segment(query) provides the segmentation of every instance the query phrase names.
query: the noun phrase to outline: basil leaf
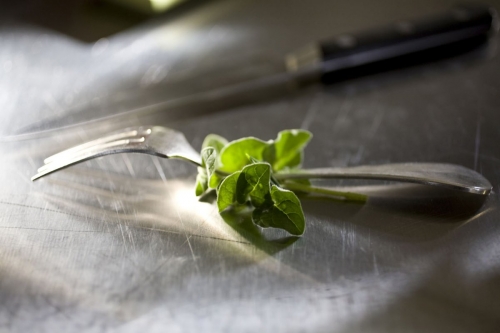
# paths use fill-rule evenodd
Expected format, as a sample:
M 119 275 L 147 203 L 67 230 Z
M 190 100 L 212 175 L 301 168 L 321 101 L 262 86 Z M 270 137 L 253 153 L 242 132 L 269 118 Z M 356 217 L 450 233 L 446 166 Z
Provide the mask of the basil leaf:
M 210 162 L 208 166 L 211 170 L 211 172 L 207 171 L 208 175 L 208 182 L 207 186 L 212 189 L 216 189 L 221 182 L 225 178 L 215 173 L 215 169 L 217 169 L 218 163 L 216 156 L 220 155 L 220 153 L 224 147 L 229 143 L 224 137 L 214 134 L 210 134 L 205 137 L 202 146 L 202 159 L 203 157 L 203 150 L 210 148 L 214 149 L 215 154 L 209 154 L 214 156 L 213 161 L 211 157 L 207 156 L 207 159 L 210 158 Z
M 225 176 L 220 175 L 215 172 L 214 172 L 208 181 L 208 187 L 212 189 L 217 189 L 220 184 L 225 177 Z
M 261 207 L 266 204 L 268 205 L 272 204 L 272 201 L 270 193 L 270 184 L 271 168 L 269 164 L 265 163 L 254 163 L 243 168 L 237 182 L 237 194 L 236 198 L 239 204 L 245 203 L 248 199 L 249 196 L 253 207 Z
M 202 145 L 202 149 L 209 147 L 210 147 L 214 148 L 216 153 L 218 154 L 222 151 L 223 147 L 227 145 L 228 141 L 223 137 L 215 134 L 210 134 L 205 137 L 205 138 Z
M 222 171 L 230 173 L 241 170 L 247 164 L 251 163 L 251 157 L 261 161 L 262 159 L 264 149 L 270 145 L 270 143 L 261 140 L 253 137 L 248 137 L 228 143 L 222 150 L 220 156 L 220 161 L 222 165 L 220 169 Z
M 218 188 L 217 193 L 217 204 L 219 212 L 221 212 L 233 204 L 237 203 L 236 197 L 237 193 L 237 182 L 241 172 L 237 171 L 228 176 L 223 180 Z
M 202 166 L 198 168 L 198 175 L 197 173 L 195 192 L 197 196 L 199 196 L 206 192 L 209 187 L 209 181 L 212 177 L 215 172 L 216 160 L 216 153 L 214 147 L 207 147 L 202 150 L 201 154 L 202 162 Z
M 215 148 L 211 147 L 207 147 L 202 150 L 201 155 L 203 163 L 205 167 L 206 173 L 208 178 L 210 178 L 212 174 L 213 174 L 215 170 L 216 158 L 216 152 Z
M 267 161 L 271 163 L 273 170 L 277 171 L 286 168 L 299 167 L 302 161 L 303 150 L 312 137 L 312 135 L 309 131 L 294 129 L 292 130 L 286 130 L 279 132 L 278 136 L 273 145 L 268 148 L 264 154 Z
M 244 138 L 230 142 L 218 135 L 210 134 L 204 139 L 202 153 L 202 165 L 198 170 L 196 185 L 196 195 L 201 195 L 211 188 L 217 188 L 217 205 L 220 213 L 232 206 L 232 212 L 246 213 L 251 203 L 254 209 L 252 217 L 255 224 L 265 227 L 281 228 L 294 235 L 303 235 L 305 228 L 305 220 L 299 200 L 293 192 L 283 189 L 273 175 L 273 171 L 298 167 L 302 163 L 303 150 L 313 135 L 309 132 L 302 130 L 286 130 L 280 132 L 276 140 L 265 141 L 252 137 Z M 312 188 L 308 180 L 291 180 L 285 178 L 283 185 L 308 193 L 316 189 Z
M 271 196 L 274 204 L 271 207 L 262 209 L 255 209 L 252 216 L 254 223 L 264 228 L 271 227 L 284 229 L 291 234 L 296 235 L 303 235 L 305 228 L 305 218 L 298 198 L 292 191 L 285 190 L 273 185 L 271 189 Z
M 196 179 L 196 185 L 195 190 L 196 196 L 200 196 L 201 195 L 207 190 L 208 186 L 208 181 L 206 171 L 203 167 L 198 167 L 198 173 Z
M 217 157 L 217 153 L 215 148 L 211 147 L 208 147 L 203 149 L 201 153 L 203 164 L 205 166 L 207 178 L 207 184 L 208 188 L 215 189 L 219 185 L 223 178 L 216 174 Z

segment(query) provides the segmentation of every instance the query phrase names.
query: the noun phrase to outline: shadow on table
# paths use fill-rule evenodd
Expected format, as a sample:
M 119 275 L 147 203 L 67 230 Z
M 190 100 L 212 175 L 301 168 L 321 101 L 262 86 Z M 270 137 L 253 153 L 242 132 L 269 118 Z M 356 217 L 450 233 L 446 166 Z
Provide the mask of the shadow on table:
M 42 195 L 45 200 L 52 203 L 69 213 L 74 213 L 84 218 L 104 223 L 123 224 L 129 227 L 184 235 L 188 238 L 197 238 L 198 242 L 218 240 L 223 241 L 220 245 L 221 250 L 228 250 L 233 256 L 241 252 L 242 258 L 247 256 L 251 260 L 259 260 L 282 250 L 294 243 L 299 237 L 292 237 L 284 231 L 276 229 L 262 230 L 254 225 L 250 213 L 236 214 L 230 211 L 220 215 L 216 207 L 207 196 L 200 201 L 194 194 L 193 185 L 189 180 L 176 179 L 160 180 L 136 179 L 96 170 L 82 172 L 83 168 L 73 168 L 47 179 L 48 185 Z M 251 244 L 262 252 L 262 256 L 250 252 Z
M 291 245 L 301 237 L 289 235 L 286 231 L 272 228 L 265 229 L 257 227 L 252 220 L 252 211 L 249 209 L 237 212 L 233 210 L 226 210 L 220 214 L 225 223 L 228 225 L 240 235 L 261 250 L 269 254 L 273 254 L 282 250 Z M 216 204 L 216 191 L 211 191 L 200 197 L 200 202 L 205 202 L 211 204 Z
M 280 251 L 288 247 L 297 241 L 301 237 L 290 236 L 285 232 L 281 230 L 264 229 L 258 228 L 252 221 L 251 213 L 243 214 L 239 214 L 232 212 L 225 212 L 221 214 L 224 221 L 247 240 L 263 251 L 271 255 Z
M 368 198 L 367 203 L 345 202 L 323 198 L 315 198 L 311 200 L 302 200 L 303 207 L 306 214 L 320 217 L 326 220 L 339 220 L 348 222 L 358 226 L 376 230 L 385 233 L 403 237 L 408 240 L 417 241 L 423 241 L 440 237 L 470 221 L 489 210 L 488 207 L 481 212 L 479 212 L 489 197 L 459 191 L 444 189 L 438 187 L 412 184 L 398 184 L 394 185 L 362 186 L 340 188 L 336 190 L 366 194 Z

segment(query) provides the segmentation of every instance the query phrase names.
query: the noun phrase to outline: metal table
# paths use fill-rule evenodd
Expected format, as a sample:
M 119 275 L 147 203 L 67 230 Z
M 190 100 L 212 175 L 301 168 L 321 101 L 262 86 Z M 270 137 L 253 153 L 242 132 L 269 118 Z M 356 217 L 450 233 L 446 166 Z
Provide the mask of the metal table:
M 498 196 L 500 176 L 500 57 L 495 50 L 496 36 L 482 56 L 461 58 L 353 80 L 325 88 L 306 89 L 284 97 L 185 116 L 166 112 L 138 113 L 89 126 L 51 132 L 30 138 L 8 136 L 38 119 L 88 119 L 142 107 L 209 86 L 225 67 L 236 70 L 238 78 L 266 75 L 275 71 L 284 54 L 306 43 L 339 33 L 367 28 L 398 19 L 423 15 L 452 6 L 452 1 L 414 1 L 397 4 L 387 1 L 332 1 L 231 0 L 209 2 L 174 19 L 158 19 L 89 45 L 54 32 L 14 21 L 1 23 L 0 38 L 1 171 L 0 218 L 0 332 L 258 332 L 498 332 L 500 328 L 500 202 Z M 268 140 L 285 128 L 306 128 L 315 134 L 306 153 L 305 167 L 338 166 L 412 161 L 457 163 L 479 171 L 494 184 L 494 193 L 484 200 L 422 187 L 368 182 L 337 182 L 332 185 L 353 186 L 372 195 L 366 204 L 332 201 L 305 200 L 303 204 L 307 222 L 306 234 L 297 240 L 272 230 L 260 235 L 246 220 L 221 218 L 213 205 L 198 201 L 194 194 L 195 168 L 182 162 L 141 155 L 114 155 L 64 170 L 34 184 L 29 180 L 46 155 L 102 135 L 108 130 L 148 122 L 181 130 L 197 149 L 206 134 L 214 132 L 231 139 L 252 135 Z M 189 77 L 193 87 L 176 83 Z

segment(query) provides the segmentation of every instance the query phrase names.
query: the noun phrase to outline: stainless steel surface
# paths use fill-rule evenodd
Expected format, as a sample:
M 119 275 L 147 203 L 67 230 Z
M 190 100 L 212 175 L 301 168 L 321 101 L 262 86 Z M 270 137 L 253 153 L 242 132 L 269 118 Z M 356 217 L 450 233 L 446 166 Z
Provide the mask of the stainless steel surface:
M 201 157 L 186 139 L 182 133 L 160 126 L 145 127 L 128 128 L 82 144 L 52 155 L 44 160 L 44 165 L 38 169 L 38 173 L 30 179 L 33 181 L 47 175 L 70 166 L 103 156 L 121 153 L 142 153 L 167 158 L 179 158 L 201 166 Z M 490 182 L 478 173 L 465 167 L 449 164 L 427 163 L 401 163 L 373 166 L 362 166 L 343 168 L 306 169 L 299 172 L 287 172 L 275 175 L 278 180 L 285 177 L 290 179 L 351 178 L 400 181 L 442 186 L 447 188 L 484 195 L 489 194 L 492 188 Z
M 19 129 L 12 135 L 1 137 L 0 141 L 10 141 L 31 139 L 45 136 L 63 128 L 88 127 L 100 122 L 110 122 L 129 117 L 142 117 L 157 113 L 168 113 L 171 118 L 181 118 L 191 117 L 233 107 L 241 106 L 250 103 L 256 103 L 288 95 L 296 91 L 299 86 L 318 82 L 321 74 L 321 65 L 311 66 L 289 73 L 281 66 L 274 66 L 272 71 L 260 77 L 249 78 L 236 72 L 228 78 L 224 78 L 218 82 L 219 77 L 212 76 L 203 80 L 212 83 L 208 86 L 202 84 L 194 88 L 195 82 L 199 81 L 198 76 L 203 76 L 203 72 L 179 80 L 175 78 L 173 82 L 160 83 L 155 89 L 157 94 L 166 91 L 174 84 L 177 88 L 184 86 L 188 87 L 189 93 L 183 92 L 166 98 L 163 94 L 155 97 L 150 93 L 146 92 L 142 98 L 147 103 L 138 107 L 128 107 L 128 109 L 116 112 L 134 101 L 136 96 L 125 93 L 126 97 L 116 103 L 106 106 L 113 111 L 110 115 L 101 115 L 89 120 L 86 115 L 89 106 L 85 104 L 83 109 L 72 110 L 67 114 L 57 114 L 46 119 L 37 120 Z M 218 74 L 230 71 L 230 67 L 220 66 Z M 240 62 L 240 66 L 246 66 L 245 62 Z M 155 101 L 155 99 L 161 100 L 154 103 L 148 100 Z M 206 90 L 196 91 L 204 87 Z M 274 72 L 280 67 L 281 71 Z
M 188 161 L 198 166 L 201 166 L 201 158 L 198 152 L 191 146 L 182 133 L 174 130 L 159 126 L 142 127 L 128 128 L 82 144 L 52 155 L 44 160 L 44 165 L 38 169 L 38 173 L 30 179 L 33 181 L 54 172 L 75 164 L 80 163 L 103 156 L 121 153 L 142 153 L 156 156 L 164 158 L 176 158 Z
M 0 166 L 0 326 L 0 332 L 330 332 L 499 332 L 500 322 L 500 248 L 499 153 L 500 57 L 495 47 L 497 36 L 483 58 L 467 57 L 351 81 L 323 90 L 313 89 L 280 99 L 181 118 L 171 116 L 168 112 L 126 117 L 84 127 L 58 131 L 34 139 L 0 143 L 2 162 Z M 2 22 L 0 30 L 0 98 L 2 117 L 0 131 L 4 136 L 29 124 L 30 120 L 72 115 L 87 120 L 151 104 L 176 93 L 172 84 L 166 91 L 154 90 L 178 74 L 218 62 L 229 63 L 228 55 L 241 59 L 253 51 L 275 60 L 310 41 L 448 9 L 453 1 L 367 1 L 290 0 L 240 1 L 213 1 L 172 21 L 157 20 L 89 46 L 56 33 L 15 22 Z M 423 187 L 341 181 L 334 184 L 362 189 L 371 196 L 366 204 L 316 200 L 302 201 L 308 228 L 301 239 L 282 239 L 285 235 L 272 231 L 261 236 L 244 221 L 227 216 L 222 219 L 213 205 L 197 201 L 193 194 L 196 168 L 181 161 L 160 159 L 142 154 L 120 154 L 90 161 L 33 183 L 29 178 L 45 157 L 115 129 L 156 123 L 183 132 L 197 150 L 207 133 L 218 133 L 230 139 L 251 135 L 267 139 L 286 128 L 305 128 L 315 133 L 305 157 L 305 168 L 336 167 L 416 161 L 458 164 L 480 172 L 493 184 L 493 193 L 486 197 L 460 192 L 428 191 Z M 252 76 L 262 67 L 252 66 Z M 274 71 L 264 67 L 259 75 Z

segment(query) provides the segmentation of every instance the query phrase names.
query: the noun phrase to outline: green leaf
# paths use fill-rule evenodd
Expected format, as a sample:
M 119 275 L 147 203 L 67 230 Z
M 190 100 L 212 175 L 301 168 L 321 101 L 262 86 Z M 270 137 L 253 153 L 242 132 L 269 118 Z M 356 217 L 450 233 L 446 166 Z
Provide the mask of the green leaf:
M 303 235 L 305 228 L 305 218 L 298 198 L 292 191 L 285 190 L 273 185 L 271 191 L 271 195 L 274 205 L 268 208 L 260 209 L 255 209 L 252 216 L 254 223 L 262 227 L 268 227 L 281 228 L 294 235 Z
M 208 187 L 212 189 L 216 189 L 220 184 L 225 177 L 225 176 L 220 175 L 215 172 L 214 172 L 208 181 Z
M 250 204 L 254 207 L 253 218 L 254 223 L 263 227 L 271 227 L 283 229 L 294 235 L 303 235 L 305 228 L 305 218 L 299 200 L 293 192 L 283 189 L 273 175 L 273 171 L 292 169 L 300 166 L 302 162 L 303 150 L 313 135 L 309 132 L 302 130 L 286 130 L 280 132 L 276 140 L 267 142 L 253 137 L 242 138 L 228 143 L 226 139 L 214 134 L 208 135 L 203 142 L 202 157 L 202 167 L 198 168 L 198 174 L 196 184 L 196 195 L 201 195 L 211 188 L 217 188 L 217 205 L 220 213 L 232 206 L 232 211 L 247 212 Z M 288 186 L 294 190 L 305 192 L 319 191 L 311 186 L 308 180 L 290 180 L 285 177 L 282 181 L 284 186 Z
M 196 194 L 199 195 L 198 193 L 204 188 L 206 189 L 202 191 L 205 191 L 209 188 L 214 189 L 218 187 L 221 182 L 224 178 L 224 176 L 218 175 L 215 171 L 217 168 L 217 157 L 225 146 L 227 145 L 227 140 L 221 136 L 216 134 L 208 134 L 203 141 L 201 154 L 202 158 L 203 165 L 206 169 L 206 185 L 199 183 L 197 177 L 196 186 Z M 204 177 L 200 176 L 200 181 L 202 181 Z
M 278 136 L 273 145 L 266 149 L 264 156 L 266 160 L 271 163 L 273 170 L 277 171 L 286 168 L 291 168 L 300 166 L 302 161 L 303 150 L 312 137 L 312 135 L 309 131 L 294 129 L 292 130 L 286 130 L 279 132 Z
M 206 173 L 208 178 L 210 178 L 215 171 L 216 163 L 216 158 L 217 154 L 215 148 L 211 147 L 207 147 L 202 150 L 201 155 L 203 163 L 201 164 L 205 166 Z
M 216 173 L 217 157 L 217 153 L 215 148 L 211 147 L 208 147 L 203 149 L 201 154 L 203 163 L 205 165 L 208 182 L 207 186 L 212 189 L 216 189 L 220 183 L 224 178 L 224 177 Z
M 241 170 L 246 165 L 251 163 L 251 157 L 252 157 L 258 160 L 263 160 L 263 150 L 271 144 L 269 143 L 253 137 L 248 137 L 228 143 L 222 150 L 220 156 L 220 161 L 222 165 L 219 170 L 230 173 Z
M 269 164 L 265 163 L 256 163 L 247 166 L 242 169 L 241 174 L 237 182 L 237 193 L 236 197 L 238 202 L 241 204 L 245 203 L 248 199 L 249 196 L 253 207 L 261 207 L 267 204 L 268 205 L 272 204 L 272 200 L 270 194 L 270 184 L 271 168 Z
M 222 150 L 224 146 L 228 144 L 228 142 L 224 137 L 214 134 L 211 134 L 207 135 L 203 142 L 202 147 L 202 149 L 209 147 L 210 147 L 214 148 L 216 153 L 219 154 Z
M 197 173 L 195 192 L 197 196 L 199 196 L 206 192 L 209 187 L 209 180 L 211 180 L 212 176 L 215 172 L 216 162 L 217 159 L 215 149 L 212 147 L 208 147 L 203 149 L 201 153 L 202 161 L 202 166 L 198 168 L 198 175 Z
M 217 193 L 217 203 L 219 212 L 223 211 L 230 206 L 237 203 L 236 197 L 237 193 L 237 182 L 241 172 L 237 171 L 228 176 L 223 180 L 218 188 Z
M 198 172 L 196 180 L 196 186 L 195 188 L 196 196 L 200 196 L 201 195 L 206 191 L 208 186 L 207 181 L 207 177 L 206 170 L 202 167 L 198 167 Z

